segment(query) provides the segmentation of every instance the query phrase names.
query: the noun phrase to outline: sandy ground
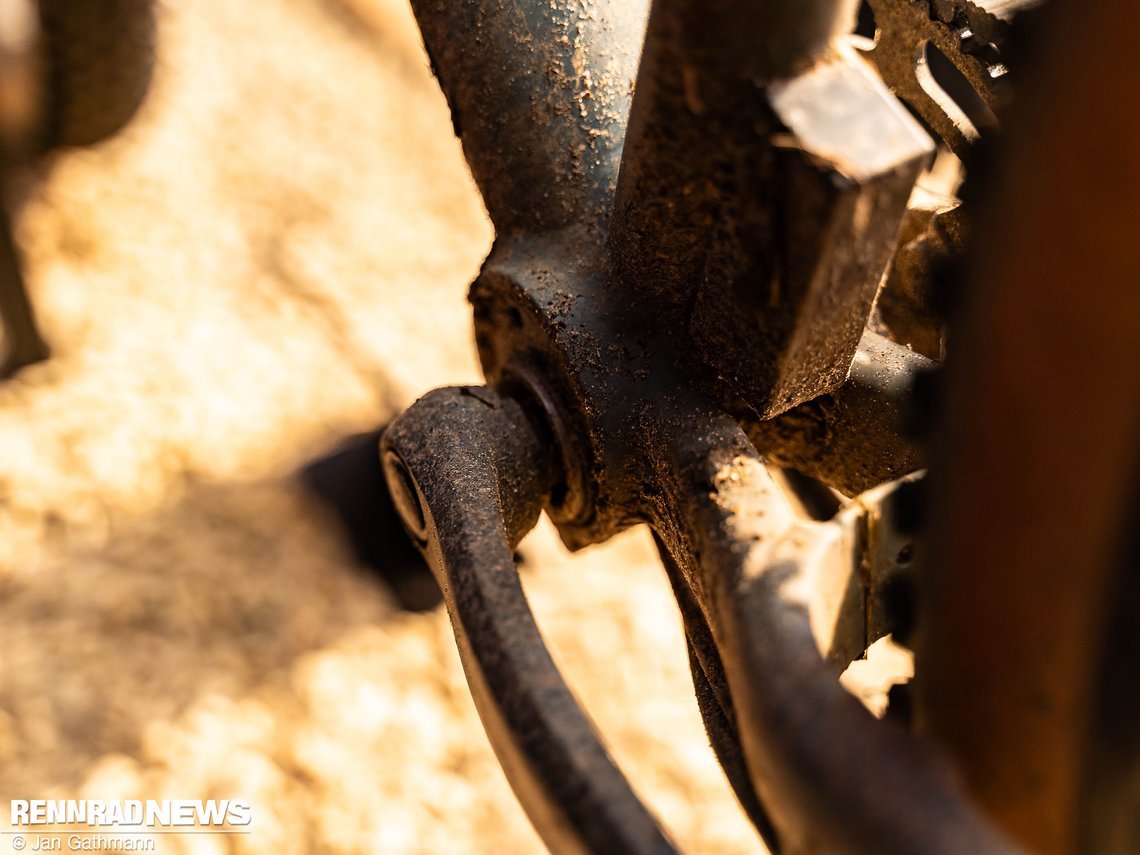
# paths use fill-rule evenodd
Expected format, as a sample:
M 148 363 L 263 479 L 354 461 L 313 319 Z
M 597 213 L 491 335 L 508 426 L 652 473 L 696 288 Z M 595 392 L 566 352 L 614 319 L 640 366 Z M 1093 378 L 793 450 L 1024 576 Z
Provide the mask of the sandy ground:
M 374 428 L 432 386 L 479 380 L 464 293 L 493 237 L 403 0 L 197 0 L 164 9 L 159 74 L 146 109 L 127 133 L 99 149 L 66 156 L 27 207 L 18 225 L 33 294 L 57 357 L 0 388 L 0 806 L 12 798 L 246 798 L 254 804 L 254 834 L 238 837 L 166 836 L 158 844 L 167 853 L 534 853 L 542 847 L 507 787 L 469 700 L 445 613 L 400 613 L 381 583 L 354 562 L 337 523 L 300 486 L 293 473 L 348 434 Z M 524 543 L 527 590 L 559 661 L 638 789 L 682 845 L 693 852 L 760 852 L 710 752 L 692 698 L 678 617 L 644 531 L 571 558 L 544 525 Z

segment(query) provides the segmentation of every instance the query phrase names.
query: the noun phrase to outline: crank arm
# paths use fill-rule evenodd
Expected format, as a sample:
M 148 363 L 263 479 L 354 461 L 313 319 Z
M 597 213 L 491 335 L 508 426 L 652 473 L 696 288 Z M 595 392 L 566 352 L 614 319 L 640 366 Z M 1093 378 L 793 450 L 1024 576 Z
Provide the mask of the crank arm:
M 551 467 L 525 413 L 518 404 L 482 387 L 438 389 L 420 400 L 386 429 L 381 446 L 386 478 L 406 528 L 431 565 L 442 588 L 468 681 L 486 731 L 514 790 L 546 844 L 555 852 L 614 852 L 663 855 L 675 849 L 618 770 L 551 659 L 523 593 L 513 559 L 513 549 L 536 521 L 549 486 Z

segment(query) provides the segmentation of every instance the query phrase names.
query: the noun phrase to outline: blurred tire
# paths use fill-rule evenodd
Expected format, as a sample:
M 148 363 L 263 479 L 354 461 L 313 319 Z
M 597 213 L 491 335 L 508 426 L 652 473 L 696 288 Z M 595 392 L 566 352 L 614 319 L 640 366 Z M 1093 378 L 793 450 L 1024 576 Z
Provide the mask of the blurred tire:
M 156 36 L 154 0 L 39 0 L 47 81 L 47 100 L 43 144 L 44 150 L 59 147 L 92 145 L 108 138 L 124 127 L 137 111 L 145 96 L 153 74 Z

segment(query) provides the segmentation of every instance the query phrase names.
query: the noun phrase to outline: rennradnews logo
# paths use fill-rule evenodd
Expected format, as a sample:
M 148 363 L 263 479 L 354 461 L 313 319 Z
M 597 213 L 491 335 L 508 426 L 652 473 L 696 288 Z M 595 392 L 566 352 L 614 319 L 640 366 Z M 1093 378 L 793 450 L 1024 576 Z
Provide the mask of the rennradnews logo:
M 217 828 L 233 826 L 248 826 L 252 821 L 252 806 L 247 800 L 54 800 L 33 799 L 29 800 L 10 800 L 10 824 L 16 827 L 47 825 L 85 825 L 91 827 L 148 827 L 165 828 L 196 827 Z

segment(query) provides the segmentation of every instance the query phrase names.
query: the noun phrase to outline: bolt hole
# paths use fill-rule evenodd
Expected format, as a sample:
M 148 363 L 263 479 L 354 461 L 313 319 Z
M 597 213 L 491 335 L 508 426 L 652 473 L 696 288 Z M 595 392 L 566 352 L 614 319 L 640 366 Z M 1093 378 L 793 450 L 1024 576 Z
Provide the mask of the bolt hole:
M 427 542 L 427 527 L 424 512 L 415 483 L 404 461 L 397 454 L 389 453 L 385 461 L 393 503 L 402 520 L 412 536 L 421 542 Z
M 981 133 L 997 127 L 997 118 L 973 85 L 944 52 L 928 41 L 919 48 L 916 64 L 916 76 L 922 88 L 969 139 L 976 139 Z

